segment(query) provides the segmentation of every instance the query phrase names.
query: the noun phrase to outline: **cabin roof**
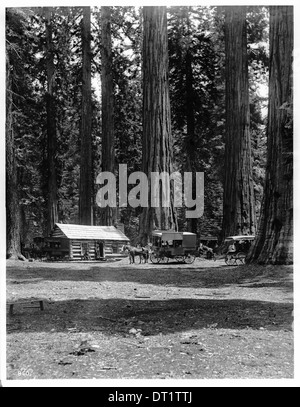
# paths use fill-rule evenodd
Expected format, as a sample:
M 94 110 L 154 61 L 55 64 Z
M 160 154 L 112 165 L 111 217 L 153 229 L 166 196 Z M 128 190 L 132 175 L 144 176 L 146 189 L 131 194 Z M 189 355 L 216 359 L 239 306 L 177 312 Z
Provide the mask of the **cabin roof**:
M 69 239 L 80 239 L 103 240 L 129 241 L 128 237 L 120 230 L 113 226 L 90 226 L 86 225 L 66 224 L 62 224 L 56 223 L 54 228 L 51 234 L 51 237 L 65 237 Z

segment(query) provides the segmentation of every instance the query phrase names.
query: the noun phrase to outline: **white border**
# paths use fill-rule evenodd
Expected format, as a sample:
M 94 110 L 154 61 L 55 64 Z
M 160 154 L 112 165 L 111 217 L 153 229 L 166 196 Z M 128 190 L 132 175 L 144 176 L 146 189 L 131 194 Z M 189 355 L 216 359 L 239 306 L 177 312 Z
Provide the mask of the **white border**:
M 36 2 L 18 1 L 1 3 L 0 10 L 0 19 L 1 27 L 0 36 L 1 40 L 0 65 L 0 90 L 2 97 L 1 121 L 0 172 L 0 229 L 2 246 L 0 244 L 0 314 L 1 318 L 0 329 L 0 379 L 4 387 L 131 387 L 135 388 L 142 387 L 153 387 L 157 388 L 172 387 L 273 387 L 298 387 L 300 382 L 299 365 L 299 325 L 300 308 L 298 267 L 299 261 L 299 240 L 298 235 L 300 206 L 298 193 L 299 189 L 300 159 L 299 118 L 298 114 L 300 87 L 300 61 L 299 2 L 293 1 L 248 1 L 244 4 L 238 1 L 223 2 L 219 1 L 188 1 L 189 5 L 213 6 L 222 5 L 290 5 L 294 6 L 295 30 L 294 34 L 295 44 L 294 67 L 294 175 L 294 222 L 295 226 L 294 235 L 295 258 L 294 269 L 295 294 L 294 298 L 295 314 L 295 336 L 294 340 L 295 350 L 295 379 L 280 379 L 244 380 L 240 379 L 204 380 L 117 380 L 23 380 L 6 381 L 6 307 L 5 303 L 6 291 L 6 277 L 5 244 L 6 240 L 5 217 L 5 123 L 5 7 L 18 7 L 49 6 L 49 2 L 43 1 Z M 181 6 L 182 2 L 174 1 L 170 2 L 136 1 L 115 1 L 106 3 L 101 2 L 95 6 L 111 5 L 118 6 L 137 6 L 152 5 Z M 52 6 L 81 6 L 85 4 L 81 0 L 53 2 Z

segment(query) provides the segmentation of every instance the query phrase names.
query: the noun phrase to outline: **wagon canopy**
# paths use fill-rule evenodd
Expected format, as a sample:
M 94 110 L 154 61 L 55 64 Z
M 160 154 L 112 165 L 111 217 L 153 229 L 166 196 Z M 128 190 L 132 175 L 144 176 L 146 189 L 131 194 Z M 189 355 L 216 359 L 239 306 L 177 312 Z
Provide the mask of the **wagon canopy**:
M 169 245 L 172 242 L 177 241 L 175 242 L 181 241 L 182 243 L 181 242 L 182 247 L 187 247 L 187 248 L 191 247 L 191 248 L 196 246 L 196 238 L 197 238 L 196 234 L 190 232 L 186 232 L 164 231 L 153 231 L 152 233 L 152 237 L 155 238 L 160 238 L 161 242 L 169 242 Z
M 183 232 L 165 231 L 153 231 L 152 234 L 152 236 L 156 236 L 161 237 L 162 241 L 175 240 L 183 240 L 185 236 L 186 237 L 189 237 L 196 236 L 196 234 L 189 232 Z
M 157 236 L 161 238 L 163 240 L 161 241 L 178 240 L 183 240 L 183 232 L 161 231 L 154 231 L 152 234 L 152 236 Z
M 237 241 L 244 241 L 249 240 L 251 241 L 255 239 L 255 236 L 253 235 L 238 235 L 236 236 L 232 236 L 226 237 L 225 242 L 232 241 L 232 240 Z

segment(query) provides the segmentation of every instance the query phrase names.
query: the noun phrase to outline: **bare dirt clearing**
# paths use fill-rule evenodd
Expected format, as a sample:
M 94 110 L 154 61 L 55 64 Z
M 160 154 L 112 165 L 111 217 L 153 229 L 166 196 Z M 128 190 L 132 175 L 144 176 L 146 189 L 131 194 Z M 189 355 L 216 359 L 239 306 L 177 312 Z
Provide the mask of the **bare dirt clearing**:
M 202 379 L 233 378 L 238 379 L 293 378 L 293 340 L 292 321 L 293 299 L 293 268 L 289 266 L 226 266 L 223 260 L 212 261 L 198 260 L 191 265 L 174 263 L 165 265 L 128 265 L 128 259 L 112 263 L 77 263 L 7 262 L 7 300 L 15 303 L 13 316 L 7 315 L 7 379 L 155 379 Z M 44 312 L 37 308 L 24 308 L 21 301 L 35 299 L 44 299 Z

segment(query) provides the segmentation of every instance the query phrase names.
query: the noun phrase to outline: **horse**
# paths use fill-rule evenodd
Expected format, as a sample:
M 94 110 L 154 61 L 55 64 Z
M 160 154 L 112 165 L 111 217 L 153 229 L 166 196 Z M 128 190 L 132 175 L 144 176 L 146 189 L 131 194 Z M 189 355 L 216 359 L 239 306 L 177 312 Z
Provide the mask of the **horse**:
M 140 248 L 129 245 L 124 245 L 122 249 L 123 253 L 127 251 L 129 258 L 130 264 L 136 263 L 135 262 L 135 256 L 138 256 L 140 260 L 139 263 L 141 263 L 143 258 L 145 263 L 147 263 L 149 258 L 149 249 L 148 249 L 144 247 L 140 247 Z

